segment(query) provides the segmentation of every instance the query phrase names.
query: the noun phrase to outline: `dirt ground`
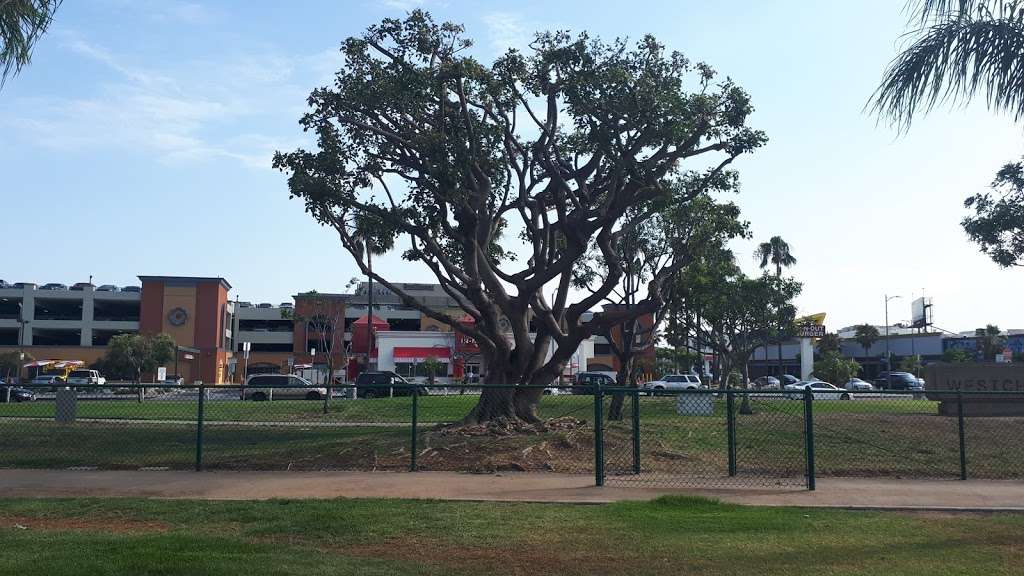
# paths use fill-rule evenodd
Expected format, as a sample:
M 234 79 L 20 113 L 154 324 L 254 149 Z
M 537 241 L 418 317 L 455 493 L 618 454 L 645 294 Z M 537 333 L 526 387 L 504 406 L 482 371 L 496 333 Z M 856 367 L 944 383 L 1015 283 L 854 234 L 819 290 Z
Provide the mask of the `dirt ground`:
M 911 510 L 1001 510 L 1024 511 L 1024 482 L 983 480 L 939 481 L 819 478 L 816 492 L 795 487 L 706 489 L 673 489 L 621 486 L 595 487 L 592 476 L 549 473 L 470 474 L 447 472 L 221 472 L 21 470 L 0 470 L 0 492 L 6 497 L 75 497 L 86 496 L 245 500 L 281 498 L 408 498 L 457 500 L 601 503 L 624 500 L 645 500 L 668 494 L 699 495 L 734 503 L 752 505 L 906 509 Z

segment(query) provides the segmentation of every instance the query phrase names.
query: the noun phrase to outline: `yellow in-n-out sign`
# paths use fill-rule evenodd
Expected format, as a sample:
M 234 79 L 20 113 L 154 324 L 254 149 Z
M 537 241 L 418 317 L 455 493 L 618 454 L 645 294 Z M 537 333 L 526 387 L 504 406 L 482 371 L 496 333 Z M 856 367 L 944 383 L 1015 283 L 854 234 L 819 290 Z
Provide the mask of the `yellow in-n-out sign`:
M 797 327 L 797 336 L 801 338 L 821 338 L 825 336 L 826 332 L 825 326 L 821 324 L 802 324 Z

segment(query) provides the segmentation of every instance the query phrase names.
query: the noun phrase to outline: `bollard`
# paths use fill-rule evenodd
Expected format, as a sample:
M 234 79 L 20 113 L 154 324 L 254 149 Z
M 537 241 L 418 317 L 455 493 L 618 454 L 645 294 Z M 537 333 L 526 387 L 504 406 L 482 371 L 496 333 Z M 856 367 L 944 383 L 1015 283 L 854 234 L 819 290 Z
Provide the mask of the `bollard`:
M 804 392 L 805 445 L 806 465 L 807 488 L 810 492 L 815 490 L 815 473 L 814 435 L 813 416 L 813 392 L 808 388 Z

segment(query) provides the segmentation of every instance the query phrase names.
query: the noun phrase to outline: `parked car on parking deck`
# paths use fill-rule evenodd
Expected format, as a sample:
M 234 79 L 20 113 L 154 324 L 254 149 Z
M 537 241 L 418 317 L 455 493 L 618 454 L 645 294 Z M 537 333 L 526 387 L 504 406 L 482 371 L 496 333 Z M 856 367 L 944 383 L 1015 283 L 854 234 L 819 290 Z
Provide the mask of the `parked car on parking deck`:
M 849 380 L 846 384 L 845 389 L 849 391 L 870 391 L 874 390 L 874 386 L 870 383 L 859 378 L 854 377 Z
M 126 286 L 121 289 L 122 292 L 135 293 L 139 293 L 142 291 L 141 287 L 137 286 Z
M 120 292 L 119 286 L 107 284 L 109 285 L 102 285 L 96 288 L 96 291 L 101 292 Z
M 696 374 L 673 374 L 666 375 L 659 379 L 650 381 L 643 384 L 642 388 L 650 392 L 667 391 L 697 390 L 703 387 L 700 377 Z
M 326 388 L 318 387 L 307 379 L 291 374 L 258 374 L 248 376 L 245 381 L 244 398 L 255 401 L 267 401 L 275 399 L 301 399 L 316 400 L 324 398 L 327 393 Z
M 25 402 L 34 401 L 36 398 L 35 392 L 24 388 L 14 386 L 0 385 L 0 402 L 7 402 L 9 393 L 10 402 Z
M 66 291 L 69 289 L 66 285 L 59 283 L 47 283 L 39 288 L 40 290 L 57 291 Z
M 811 390 L 814 400 L 849 400 L 853 398 L 851 393 L 830 383 L 818 380 L 807 380 L 785 386 L 785 397 L 791 399 L 804 399 L 804 390 Z

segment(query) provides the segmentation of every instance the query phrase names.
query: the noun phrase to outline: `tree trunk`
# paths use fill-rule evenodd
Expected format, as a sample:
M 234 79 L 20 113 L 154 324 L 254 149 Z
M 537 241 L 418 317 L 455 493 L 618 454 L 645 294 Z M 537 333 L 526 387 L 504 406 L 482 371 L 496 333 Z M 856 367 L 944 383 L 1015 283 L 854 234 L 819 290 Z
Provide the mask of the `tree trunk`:
M 623 419 L 623 407 L 625 395 L 623 392 L 614 392 L 610 403 L 606 418 L 610 421 L 619 421 Z M 618 387 L 632 386 L 631 377 L 633 360 L 631 356 L 624 362 L 620 362 L 620 368 L 616 377 L 616 383 Z
M 486 381 L 482 385 L 481 395 L 476 405 L 463 420 L 463 424 L 472 425 L 484 423 L 502 418 L 517 419 L 532 423 L 540 422 L 536 409 L 543 392 L 543 388 L 517 388 L 519 377 L 503 370 L 488 369 Z

